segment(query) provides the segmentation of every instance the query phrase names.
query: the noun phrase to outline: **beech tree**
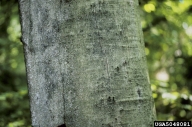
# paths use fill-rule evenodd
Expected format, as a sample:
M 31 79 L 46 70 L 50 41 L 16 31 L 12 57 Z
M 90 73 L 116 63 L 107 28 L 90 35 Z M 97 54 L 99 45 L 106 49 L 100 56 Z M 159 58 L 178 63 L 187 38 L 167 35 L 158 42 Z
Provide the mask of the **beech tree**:
M 146 61 L 144 49 L 144 44 L 139 15 L 139 6 L 137 0 L 19 0 L 19 4 L 22 30 L 22 41 L 24 46 L 26 67 L 27 73 L 31 112 L 32 122 L 32 127 L 125 127 L 152 127 L 155 116 L 154 104 L 151 92 L 150 84 L 148 76 Z

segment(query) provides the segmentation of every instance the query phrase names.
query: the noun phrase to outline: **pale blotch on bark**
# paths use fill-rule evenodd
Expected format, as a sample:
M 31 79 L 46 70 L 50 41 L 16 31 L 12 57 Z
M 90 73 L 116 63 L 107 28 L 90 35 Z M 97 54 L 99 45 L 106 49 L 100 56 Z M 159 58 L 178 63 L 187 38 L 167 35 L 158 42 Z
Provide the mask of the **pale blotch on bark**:
M 150 84 L 148 77 L 144 47 L 143 37 L 140 24 L 138 1 L 132 0 L 53 0 L 19 0 L 22 29 L 22 38 L 24 46 L 28 81 L 32 121 L 32 127 L 56 127 L 60 125 L 68 127 L 152 127 L 155 119 L 154 103 L 151 94 Z

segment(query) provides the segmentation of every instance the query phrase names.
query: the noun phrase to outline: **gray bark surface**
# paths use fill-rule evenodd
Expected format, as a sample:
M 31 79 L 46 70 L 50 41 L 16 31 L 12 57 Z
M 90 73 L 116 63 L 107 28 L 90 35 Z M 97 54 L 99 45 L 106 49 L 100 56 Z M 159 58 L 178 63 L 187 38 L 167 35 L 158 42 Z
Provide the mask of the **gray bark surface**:
M 24 47 L 30 100 L 32 123 L 32 127 L 56 127 L 60 125 L 68 127 L 152 127 L 155 119 L 155 114 L 153 100 L 149 81 L 148 77 L 144 47 L 143 37 L 140 24 L 138 1 L 134 0 L 19 0 L 22 30 L 22 39 Z

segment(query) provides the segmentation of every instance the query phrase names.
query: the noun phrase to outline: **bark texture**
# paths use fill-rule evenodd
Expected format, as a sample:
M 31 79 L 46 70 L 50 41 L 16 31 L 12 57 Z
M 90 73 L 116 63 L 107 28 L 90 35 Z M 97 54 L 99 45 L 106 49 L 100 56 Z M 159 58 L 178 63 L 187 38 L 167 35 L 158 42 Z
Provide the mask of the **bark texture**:
M 152 127 L 155 116 L 154 106 L 148 76 L 144 49 L 144 45 L 139 16 L 139 8 L 137 0 L 19 0 L 22 29 L 22 40 L 24 45 L 30 102 L 33 127 L 56 127 L 60 125 L 68 127 Z

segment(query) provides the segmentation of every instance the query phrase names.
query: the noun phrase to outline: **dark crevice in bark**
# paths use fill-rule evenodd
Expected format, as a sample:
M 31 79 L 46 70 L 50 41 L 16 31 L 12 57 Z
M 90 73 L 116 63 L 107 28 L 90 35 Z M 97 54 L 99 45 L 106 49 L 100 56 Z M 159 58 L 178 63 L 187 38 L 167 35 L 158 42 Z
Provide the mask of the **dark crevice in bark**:
M 63 125 L 59 125 L 58 127 L 66 127 L 66 124 L 61 124 Z
M 64 0 L 65 3 L 68 3 L 72 1 L 73 0 Z

